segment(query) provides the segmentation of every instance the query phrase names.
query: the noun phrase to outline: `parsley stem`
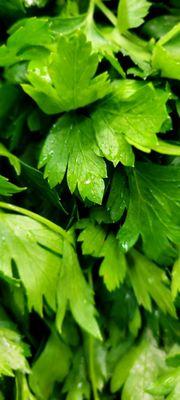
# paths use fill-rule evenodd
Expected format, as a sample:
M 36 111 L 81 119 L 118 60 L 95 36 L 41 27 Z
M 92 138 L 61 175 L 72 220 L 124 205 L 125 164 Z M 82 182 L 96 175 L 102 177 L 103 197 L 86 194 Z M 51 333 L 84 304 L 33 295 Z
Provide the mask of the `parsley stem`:
M 95 0 L 90 0 L 89 4 L 88 13 L 88 19 L 92 20 L 94 12 L 95 4 Z
M 95 3 L 96 5 L 113 25 L 116 26 L 117 24 L 117 20 L 113 13 L 103 4 L 101 0 L 95 0 Z
M 62 228 L 56 224 L 42 216 L 31 211 L 18 206 L 12 205 L 14 204 L 5 203 L 0 201 L 0 208 L 5 209 L 11 211 L 17 212 L 17 213 L 25 215 L 47 226 L 48 228 L 64 237 L 66 239 L 70 241 L 70 238 L 67 232 Z
M 91 335 L 87 334 L 87 343 L 88 357 L 89 371 L 89 375 L 92 386 L 92 389 L 94 400 L 99 400 L 98 392 L 97 387 L 96 377 L 94 363 L 94 337 Z M 92 272 L 93 271 L 89 270 L 88 275 L 88 280 L 91 287 L 92 289 L 93 287 Z

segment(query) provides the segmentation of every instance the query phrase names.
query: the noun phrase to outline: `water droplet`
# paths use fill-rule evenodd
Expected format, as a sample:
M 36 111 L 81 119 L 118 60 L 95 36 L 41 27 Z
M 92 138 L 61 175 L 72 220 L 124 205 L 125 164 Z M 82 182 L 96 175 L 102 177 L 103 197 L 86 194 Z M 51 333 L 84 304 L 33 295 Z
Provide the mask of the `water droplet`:
M 84 182 L 86 185 L 87 185 L 91 183 L 91 180 L 89 179 Z
M 129 242 L 123 242 L 122 245 L 123 250 L 126 252 L 127 252 L 129 248 L 128 243 Z

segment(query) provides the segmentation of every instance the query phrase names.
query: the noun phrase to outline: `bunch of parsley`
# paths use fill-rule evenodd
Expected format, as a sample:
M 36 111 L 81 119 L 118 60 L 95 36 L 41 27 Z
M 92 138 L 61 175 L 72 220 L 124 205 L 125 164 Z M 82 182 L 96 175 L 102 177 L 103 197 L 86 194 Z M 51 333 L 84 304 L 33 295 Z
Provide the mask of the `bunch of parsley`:
M 180 147 L 178 81 L 180 77 L 180 0 L 155 1 L 131 0 L 0 0 L 0 208 L 0 400 L 180 400 L 180 323 L 178 317 L 180 306 Z

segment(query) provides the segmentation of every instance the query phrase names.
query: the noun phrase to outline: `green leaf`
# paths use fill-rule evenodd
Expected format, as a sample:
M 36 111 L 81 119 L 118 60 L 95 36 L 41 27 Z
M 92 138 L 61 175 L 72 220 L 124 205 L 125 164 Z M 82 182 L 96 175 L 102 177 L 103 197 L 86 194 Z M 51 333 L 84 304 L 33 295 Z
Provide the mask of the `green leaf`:
M 30 386 L 32 390 L 36 395 L 40 399 L 44 400 L 48 400 L 52 393 L 55 382 L 62 382 L 68 373 L 70 365 L 70 361 L 72 356 L 69 348 L 60 338 L 57 333 L 52 333 L 49 338 L 46 344 L 44 349 L 39 356 L 32 367 L 32 371 L 30 375 Z
M 20 335 L 17 331 L 14 325 L 2 308 L 0 308 L 0 376 L 4 375 L 13 377 L 15 371 L 20 371 L 24 373 L 29 373 L 29 367 L 26 358 L 29 354 L 28 346 L 24 344 Z
M 41 18 L 34 17 L 32 18 L 26 18 L 19 21 L 9 30 L 11 34 L 8 39 L 6 45 L 3 44 L 0 48 L 0 66 L 10 66 L 18 62 L 21 62 L 25 60 L 37 59 L 42 58 L 43 55 L 48 55 L 55 37 L 49 33 L 49 20 L 47 17 Z
M 123 170 L 116 169 L 114 173 L 109 195 L 106 207 L 107 207 L 108 212 L 109 210 L 113 222 L 117 222 L 121 217 L 127 205 L 128 199 L 128 195 L 127 180 L 126 176 L 123 171 Z
M 152 85 L 132 80 L 115 81 L 112 86 L 112 94 L 105 98 L 96 108 L 92 115 L 97 141 L 100 148 L 104 156 L 115 165 L 120 162 L 128 166 L 134 166 L 134 155 L 132 151 L 131 145 L 145 152 L 149 152 L 157 146 L 158 148 L 158 140 L 156 134 L 160 132 L 163 122 L 167 119 L 168 115 L 166 107 L 166 103 L 168 98 L 168 93 L 160 89 L 155 89 Z
M 11 196 L 13 194 L 18 193 L 26 189 L 27 188 L 22 188 L 18 187 L 10 182 L 9 183 L 8 179 L 0 175 L 0 195 L 5 196 Z
M 152 312 L 152 307 L 151 298 L 156 302 L 158 306 L 164 313 L 168 313 L 176 318 L 176 312 L 175 307 L 173 303 L 170 289 L 166 286 L 167 278 L 163 270 L 156 266 L 153 262 L 149 260 L 134 249 L 130 253 L 128 260 L 129 260 L 129 264 L 127 269 L 130 281 L 132 286 L 139 305 L 143 305 L 148 311 Z
M 20 163 L 19 159 L 7 150 L 3 144 L 1 142 L 0 145 L 0 156 L 2 156 L 8 158 L 8 159 L 10 163 L 13 167 L 18 175 L 19 175 L 21 170 Z
M 32 63 L 29 69 L 28 78 L 31 84 L 24 84 L 22 86 L 26 93 L 30 95 L 44 112 L 48 114 L 53 114 L 76 109 L 87 105 L 105 96 L 110 90 L 107 73 L 103 73 L 95 77 L 94 76 L 97 70 L 98 64 L 98 58 L 97 54 L 92 54 L 91 44 L 86 41 L 86 37 L 81 33 L 75 35 L 70 37 L 61 36 L 58 41 L 57 50 L 51 55 L 50 64 L 46 66 L 39 62 Z
M 148 13 L 151 3 L 145 0 L 138 0 L 138 2 L 135 0 L 120 0 L 118 8 L 118 26 L 121 33 L 129 29 L 134 28 L 139 26 L 143 23 L 144 19 L 144 18 Z
M 125 383 L 122 393 L 122 399 L 125 400 L 145 400 L 143 399 L 152 400 L 157 399 L 147 394 L 146 391 L 147 386 L 150 385 L 157 376 L 159 371 L 163 368 L 164 364 L 165 355 L 163 351 L 157 348 L 157 344 L 153 338 L 147 336 L 141 340 L 140 344 L 136 346 L 131 347 L 129 351 L 120 359 L 115 368 L 112 379 L 111 384 L 111 389 L 114 393 L 116 391 Z
M 169 400 L 177 400 L 179 399 L 180 391 L 180 384 L 179 386 L 180 378 L 180 367 L 176 367 L 178 368 L 170 369 L 166 372 L 158 377 L 157 380 L 147 387 L 147 391 L 153 395 L 162 396 L 160 395 L 167 396 L 166 398 Z
M 118 28 L 104 28 L 100 30 L 102 31 L 105 38 L 113 45 L 121 52 L 123 56 L 129 56 L 133 63 L 139 67 L 144 78 L 145 78 L 152 73 L 151 58 L 151 54 L 148 42 L 145 41 L 134 34 L 135 33 L 127 32 L 125 36 L 120 33 Z
M 124 254 L 120 251 L 118 242 L 114 235 L 113 234 L 109 234 L 105 242 L 100 254 L 101 257 L 105 257 L 101 264 L 99 273 L 103 278 L 105 284 L 108 290 L 111 291 L 119 287 L 120 285 L 123 281 L 125 277 L 126 273 L 126 260 Z
M 107 232 L 101 227 L 93 222 L 87 220 L 82 223 L 78 226 L 83 229 L 78 238 L 78 241 L 82 242 L 82 253 L 85 255 L 91 255 L 91 256 L 103 258 L 99 271 L 99 275 L 103 277 L 104 282 L 108 290 L 111 291 L 119 287 L 123 281 L 125 277 L 126 273 L 126 260 L 124 254 L 120 251 L 117 239 L 111 232 L 107 236 Z
M 177 367 L 180 365 L 180 345 L 178 344 L 174 344 L 170 350 L 166 358 L 166 362 L 168 366 Z
M 152 61 L 153 67 L 160 71 L 161 76 L 170 78 L 175 79 L 180 79 L 180 27 L 180 23 L 173 27 L 170 31 L 159 40 L 156 44 L 153 51 Z
M 93 299 L 93 292 L 84 277 L 79 264 L 76 252 L 70 244 L 64 242 L 63 249 L 63 259 L 58 284 L 57 296 L 58 308 L 56 320 L 57 327 L 61 332 L 63 319 L 68 305 L 76 322 L 86 331 L 97 338 L 101 339 L 101 334 L 97 323 L 94 316 L 95 315 L 95 311 Z
M 71 369 L 65 381 L 64 387 L 63 388 L 63 392 L 68 394 L 67 395 L 66 399 L 69 400 L 78 400 L 87 399 L 89 400 L 90 396 L 90 387 L 89 383 L 87 379 L 86 365 L 86 361 L 84 356 L 82 350 L 78 350 L 75 355 L 73 360 L 73 364 Z
M 179 228 L 180 213 L 179 192 L 180 171 L 178 166 L 166 166 L 149 163 L 137 163 L 135 168 L 128 171 L 129 187 L 129 202 L 127 216 L 123 225 L 118 234 L 118 237 L 121 248 L 126 251 L 134 245 L 141 234 L 143 244 L 143 248 L 147 256 L 161 263 L 168 263 L 172 262 L 177 253 L 172 243 L 178 244 L 180 239 Z
M 104 184 L 103 180 L 106 176 L 106 169 L 105 162 L 98 156 L 98 149 L 92 124 L 90 119 L 81 115 L 68 114 L 60 118 L 51 130 L 46 140 L 40 156 L 39 166 L 40 168 L 46 164 L 44 177 L 48 177 L 51 188 L 61 182 L 67 170 L 67 181 L 71 192 L 74 192 L 77 187 L 83 199 L 87 198 L 93 202 L 101 203 L 104 191 Z
M 61 265 L 61 259 L 58 255 L 62 255 L 62 237 L 42 224 L 26 216 L 1 212 L 0 225 L 0 233 L 1 237 L 0 248 L 0 260 L 1 258 L 0 269 L 1 273 L 6 277 L 13 279 L 12 261 L 15 262 L 17 267 L 20 278 L 26 290 L 28 301 L 30 311 L 33 306 L 42 316 L 43 298 L 43 295 L 51 307 L 55 310 L 56 302 L 56 298 L 55 298 L 59 269 Z
M 177 295 L 180 291 L 180 256 L 175 262 L 173 267 L 172 274 L 172 295 L 174 299 L 175 299 Z

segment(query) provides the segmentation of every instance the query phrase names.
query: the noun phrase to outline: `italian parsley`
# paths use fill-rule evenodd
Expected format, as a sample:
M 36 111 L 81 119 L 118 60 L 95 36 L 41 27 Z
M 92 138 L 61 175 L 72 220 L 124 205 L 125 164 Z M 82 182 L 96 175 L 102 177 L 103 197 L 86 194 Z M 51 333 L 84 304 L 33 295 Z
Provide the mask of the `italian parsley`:
M 139 0 L 0 0 L 1 39 L 0 44 L 0 324 L 0 400 L 156 400 L 180 400 L 180 325 L 179 321 L 180 299 L 180 135 L 179 126 L 180 104 L 178 93 L 180 74 L 180 12 L 178 0 L 155 1 Z

